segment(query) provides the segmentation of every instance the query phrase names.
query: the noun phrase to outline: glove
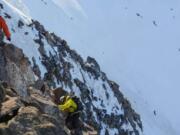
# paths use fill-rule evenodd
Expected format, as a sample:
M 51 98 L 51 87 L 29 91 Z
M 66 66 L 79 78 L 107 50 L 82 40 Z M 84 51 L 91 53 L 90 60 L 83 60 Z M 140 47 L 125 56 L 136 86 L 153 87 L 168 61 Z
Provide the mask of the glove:
M 11 38 L 9 37 L 6 39 L 9 41 L 11 41 Z

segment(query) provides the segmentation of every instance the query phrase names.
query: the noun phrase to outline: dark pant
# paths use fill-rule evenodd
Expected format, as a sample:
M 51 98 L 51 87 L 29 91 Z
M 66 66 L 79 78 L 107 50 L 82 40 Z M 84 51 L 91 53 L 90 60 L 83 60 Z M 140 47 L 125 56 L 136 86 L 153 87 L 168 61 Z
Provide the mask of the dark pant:
M 75 129 L 80 127 L 81 125 L 80 118 L 79 120 L 80 114 L 75 112 L 76 113 L 69 113 L 68 118 L 67 116 L 65 123 L 66 121 L 66 126 L 70 129 Z

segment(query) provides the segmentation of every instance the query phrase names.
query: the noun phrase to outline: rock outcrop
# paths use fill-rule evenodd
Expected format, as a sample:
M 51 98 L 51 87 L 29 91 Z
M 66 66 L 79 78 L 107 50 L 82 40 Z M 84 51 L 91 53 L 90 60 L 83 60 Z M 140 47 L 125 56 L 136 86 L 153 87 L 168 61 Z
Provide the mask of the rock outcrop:
M 6 94 L 5 102 L 4 100 L 1 105 L 0 116 L 0 134 L 3 135 L 13 135 L 11 134 L 20 135 L 45 135 L 43 134 L 50 135 L 68 135 L 68 130 L 65 131 L 66 128 L 64 123 L 64 119 L 61 113 L 58 109 L 56 105 L 48 98 L 43 96 L 43 95 L 40 91 L 31 87 L 27 89 L 29 94 L 26 98 L 26 100 L 17 95 L 13 98 L 11 94 Z M 13 89 L 11 89 L 5 88 L 5 91 L 9 91 Z M 11 93 L 15 93 L 12 90 Z
M 3 84 L 0 84 L 0 85 L 4 90 L 6 94 L 4 99 L 1 103 L 0 110 L 0 134 L 3 135 L 11 135 L 15 134 L 16 135 L 92 135 L 97 135 L 97 133 L 94 129 L 94 128 L 80 121 L 81 123 L 81 127 L 77 127 L 76 129 L 68 129 L 66 126 L 65 121 L 65 117 L 64 113 L 59 110 L 53 99 L 54 95 L 52 91 L 54 90 L 47 90 L 53 95 L 49 96 L 48 96 L 44 94 L 39 90 L 38 90 L 33 87 L 29 87 L 27 88 L 28 94 L 24 100 L 24 98 L 19 96 L 14 89 L 10 88 L 10 86 L 4 87 L 3 88 Z M 57 91 L 61 89 L 57 89 L 53 91 Z
M 65 122 L 66 116 L 64 113 L 59 110 L 57 106 L 58 102 L 57 101 L 61 95 L 69 94 L 61 88 L 58 88 L 54 90 L 50 89 L 47 85 L 45 81 L 41 80 L 35 81 L 33 80 L 29 83 L 26 82 L 26 79 L 22 79 L 22 83 L 18 81 L 12 82 L 7 79 L 11 80 L 11 77 L 15 74 L 16 79 L 20 79 L 22 76 L 26 78 L 29 76 L 30 73 L 24 72 L 28 70 L 31 74 L 32 69 L 27 58 L 25 58 L 23 52 L 12 44 L 8 44 L 1 47 L 5 52 L 11 48 L 19 51 L 9 51 L 13 57 L 7 54 L 1 54 L 7 63 L 6 62 L 4 68 L 1 67 L 1 71 L 6 70 L 1 77 L 2 81 L 0 84 L 0 134 L 3 135 L 45 135 L 43 134 L 50 135 L 78 135 L 88 135 L 91 133 L 97 135 L 97 132 L 94 131 L 94 128 L 82 122 L 82 126 L 75 129 L 68 129 Z M 14 70 L 10 68 L 6 68 L 8 64 L 12 63 L 16 65 L 16 69 L 20 71 L 16 75 L 17 70 L 16 70 L 11 74 L 7 72 Z M 23 85 L 24 89 L 20 89 L 23 87 L 18 87 L 19 85 Z M 25 91 L 26 95 L 23 95 Z M 30 80 L 33 78 L 29 78 Z
M 13 135 L 11 134 L 19 135 L 44 135 L 42 134 L 51 135 L 55 135 L 59 134 L 64 135 L 68 135 L 65 130 L 66 128 L 64 123 L 64 119 L 62 114 L 59 110 L 54 102 L 52 102 L 52 98 L 48 95 L 44 93 L 44 94 L 39 90 L 38 90 L 33 87 L 29 87 L 30 85 L 35 86 L 34 74 L 30 65 L 29 59 L 25 57 L 22 50 L 18 48 L 11 44 L 7 44 L 0 47 L 0 78 L 2 82 L 0 84 L 0 135 Z M 46 90 L 50 93 L 50 89 Z
M 34 83 L 35 80 L 33 71 L 32 71 L 30 63 L 28 59 L 23 53 L 22 49 L 20 49 L 11 44 L 5 44 L 4 46 L 0 46 L 0 79 L 1 81 L 5 81 L 18 91 L 17 92 L 19 95 L 24 97 L 27 96 L 27 89 L 26 91 L 27 86 L 33 83 Z

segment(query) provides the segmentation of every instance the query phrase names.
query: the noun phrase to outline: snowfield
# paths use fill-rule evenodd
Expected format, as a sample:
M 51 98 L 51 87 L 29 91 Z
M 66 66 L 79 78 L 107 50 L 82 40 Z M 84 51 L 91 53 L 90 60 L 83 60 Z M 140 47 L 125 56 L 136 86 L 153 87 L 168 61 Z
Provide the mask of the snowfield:
M 180 101 L 180 87 L 179 83 L 180 77 L 180 40 L 179 42 L 180 34 L 180 0 L 150 0 L 146 1 L 142 0 L 137 1 L 127 0 L 122 1 L 118 0 L 103 0 L 99 1 L 95 0 L 28 0 L 1 0 L 4 2 L 17 14 L 17 21 L 21 17 L 27 24 L 33 18 L 41 22 L 49 31 L 54 32 L 67 40 L 69 45 L 80 53 L 83 57 L 92 56 L 97 59 L 103 71 L 105 71 L 109 77 L 119 83 L 124 94 L 131 102 L 135 109 L 141 116 L 144 128 L 144 135 L 179 135 L 180 133 L 179 127 L 180 123 L 180 109 L 179 105 Z M 24 31 L 15 31 L 19 34 L 12 34 L 12 43 L 18 45 L 30 59 L 34 56 L 39 66 L 40 64 L 40 56 L 38 52 L 38 46 L 32 46 L 33 43 L 24 35 L 24 32 L 29 32 L 31 36 L 37 35 L 35 30 L 33 34 L 29 28 Z M 101 81 L 95 83 L 91 80 L 86 80 L 90 84 L 88 87 L 92 86 L 98 89 L 101 89 Z M 78 71 L 78 67 L 75 67 L 74 76 L 81 76 Z M 10 27 L 16 29 L 17 26 L 13 26 L 13 22 L 9 21 L 8 23 Z M 105 105 L 106 108 L 113 107 L 108 101 Z M 106 98 L 95 90 L 95 95 L 101 95 L 101 98 Z M 46 72 L 45 68 L 41 65 L 42 74 Z M 114 129 L 111 129 L 112 135 L 118 132 Z M 45 50 L 53 52 L 52 48 L 47 48 Z M 117 113 L 124 113 L 117 110 L 113 110 Z M 111 102 L 113 104 L 118 101 L 115 100 Z M 95 105 L 99 106 L 100 103 L 96 102 Z M 109 108 L 110 112 L 113 108 Z

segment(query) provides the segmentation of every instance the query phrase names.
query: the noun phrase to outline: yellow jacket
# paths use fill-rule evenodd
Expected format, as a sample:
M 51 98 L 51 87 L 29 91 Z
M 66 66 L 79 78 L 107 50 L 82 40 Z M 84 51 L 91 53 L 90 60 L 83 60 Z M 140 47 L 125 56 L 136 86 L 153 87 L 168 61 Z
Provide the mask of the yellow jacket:
M 77 104 L 68 96 L 67 96 L 65 101 L 64 104 L 60 105 L 58 105 L 58 108 L 62 111 L 73 113 L 74 112 L 77 110 Z

